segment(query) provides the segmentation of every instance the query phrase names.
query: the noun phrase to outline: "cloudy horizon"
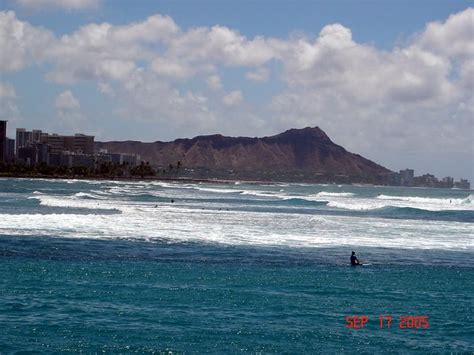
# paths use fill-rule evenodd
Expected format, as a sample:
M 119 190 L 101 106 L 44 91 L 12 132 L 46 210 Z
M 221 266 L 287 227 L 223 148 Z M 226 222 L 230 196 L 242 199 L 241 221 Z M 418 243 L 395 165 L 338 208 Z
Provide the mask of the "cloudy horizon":
M 393 170 L 414 168 L 417 175 L 430 172 L 440 177 L 449 176 L 474 180 L 473 162 L 474 158 L 474 9 L 459 0 L 454 8 L 439 5 L 431 18 L 429 2 L 421 3 L 428 19 L 418 16 L 391 12 L 395 18 L 382 33 L 378 27 L 390 9 L 370 10 L 383 18 L 364 19 L 361 14 L 349 15 L 349 10 L 329 9 L 329 3 L 324 1 L 310 6 L 303 1 L 285 17 L 285 1 L 279 2 L 272 11 L 282 19 L 281 26 L 266 20 L 251 5 L 246 11 L 253 11 L 248 20 L 239 22 L 214 2 L 207 1 L 214 9 L 192 7 L 187 1 L 160 6 L 151 2 L 116 2 L 104 0 L 10 0 L 1 8 L 0 17 L 0 118 L 9 120 L 9 136 L 18 127 L 62 133 L 80 132 L 94 134 L 97 140 L 118 140 L 165 141 L 217 133 L 233 136 L 269 136 L 289 129 L 319 126 L 336 143 Z M 335 13 L 330 16 L 317 15 L 327 10 Z M 362 7 L 371 7 L 372 3 L 362 1 Z M 305 21 L 305 16 L 314 16 L 314 21 Z

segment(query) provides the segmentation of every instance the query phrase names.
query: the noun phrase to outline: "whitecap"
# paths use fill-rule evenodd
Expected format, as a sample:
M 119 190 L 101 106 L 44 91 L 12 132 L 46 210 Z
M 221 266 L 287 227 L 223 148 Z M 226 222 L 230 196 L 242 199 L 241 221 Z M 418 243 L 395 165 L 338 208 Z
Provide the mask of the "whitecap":
M 112 201 L 109 203 L 104 201 L 100 201 L 88 199 L 81 199 L 74 196 L 60 196 L 42 195 L 37 196 L 31 196 L 27 199 L 36 199 L 40 201 L 40 205 L 45 206 L 53 207 L 72 208 L 76 208 L 96 210 L 108 210 L 115 211 L 120 209 L 113 205 Z
M 472 202 L 473 198 L 472 194 L 465 198 L 437 198 L 429 197 L 407 196 L 399 196 L 383 195 L 383 194 L 376 197 L 377 200 L 382 201 L 387 205 L 402 207 L 410 207 L 428 210 L 474 210 L 474 205 Z
M 351 197 L 355 195 L 354 193 L 344 192 L 339 193 L 337 192 L 328 192 L 322 191 L 316 194 L 317 197 Z

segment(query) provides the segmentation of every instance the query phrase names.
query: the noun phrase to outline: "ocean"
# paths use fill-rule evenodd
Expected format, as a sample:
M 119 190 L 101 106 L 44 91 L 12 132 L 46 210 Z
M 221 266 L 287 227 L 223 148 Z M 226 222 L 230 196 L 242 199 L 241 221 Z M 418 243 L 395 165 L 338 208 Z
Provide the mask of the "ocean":
M 474 352 L 474 193 L 468 190 L 310 184 L 193 183 L 154 181 L 107 181 L 28 179 L 0 179 L 0 352 L 30 351 L 43 352 L 233 353 L 345 353 Z M 363 266 L 351 267 L 349 261 L 351 251 L 355 251 Z

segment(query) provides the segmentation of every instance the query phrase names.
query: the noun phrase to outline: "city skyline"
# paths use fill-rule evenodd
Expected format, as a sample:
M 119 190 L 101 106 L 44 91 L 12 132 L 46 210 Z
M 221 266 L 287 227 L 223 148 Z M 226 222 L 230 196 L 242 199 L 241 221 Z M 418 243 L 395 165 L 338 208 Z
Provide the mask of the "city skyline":
M 271 11 L 262 3 L 246 2 L 246 6 L 208 1 L 198 2 L 113 2 L 104 0 L 70 1 L 44 0 L 40 1 L 8 0 L 2 4 L 0 16 L 0 46 L 5 54 L 0 61 L 0 119 L 6 119 L 16 127 L 38 127 L 66 134 L 78 131 L 88 132 L 101 140 L 171 141 L 175 139 L 218 133 L 231 136 L 267 136 L 292 128 L 320 125 L 336 143 L 396 171 L 412 166 L 422 173 L 473 179 L 473 115 L 474 111 L 472 57 L 473 10 L 468 1 L 421 1 L 414 5 L 407 1 L 386 4 L 335 2 L 275 2 Z
M 40 129 L 33 129 L 30 131 L 25 128 L 16 128 L 16 139 L 10 139 L 5 136 L 6 127 L 5 122 L 0 120 L 0 143 L 6 138 L 14 141 L 15 149 L 11 150 L 16 154 L 12 157 L 17 163 L 23 161 L 19 156 L 19 148 L 28 147 L 32 144 L 39 143 L 44 148 L 48 147 L 45 151 L 47 156 L 49 153 L 60 154 L 64 151 L 75 154 L 79 152 L 80 155 L 84 154 L 94 156 L 100 155 L 104 152 L 94 148 L 94 136 L 87 135 L 83 133 L 75 133 L 71 136 L 67 136 L 56 133 L 52 133 L 44 132 Z M 387 176 L 386 183 L 393 186 L 420 187 L 433 187 L 470 189 L 470 180 L 462 177 L 457 181 L 449 174 L 439 178 L 428 171 L 421 175 L 415 175 L 415 169 L 409 168 L 405 168 L 398 172 L 394 171 Z M 123 153 L 118 153 L 119 159 L 122 159 Z M 44 161 L 49 165 L 49 158 Z M 135 159 L 133 164 L 137 164 L 137 159 Z M 37 164 L 41 162 L 40 161 L 32 163 Z M 79 138 L 79 142 L 75 141 Z M 2 161 L 0 154 L 0 162 Z

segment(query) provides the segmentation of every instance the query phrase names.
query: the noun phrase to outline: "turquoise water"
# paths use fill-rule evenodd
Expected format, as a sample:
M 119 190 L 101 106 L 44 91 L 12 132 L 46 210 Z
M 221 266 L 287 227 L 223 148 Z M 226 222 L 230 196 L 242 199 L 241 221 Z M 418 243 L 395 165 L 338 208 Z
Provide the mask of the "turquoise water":
M 474 348 L 473 304 L 474 298 L 474 213 L 471 191 L 457 190 L 290 184 L 262 185 L 234 184 L 185 184 L 158 182 L 132 182 L 0 179 L 0 351 L 7 352 L 22 350 L 52 352 L 60 351 L 219 352 L 351 353 L 356 352 L 471 352 Z M 426 329 L 399 329 L 398 316 L 424 315 L 429 317 L 430 327 Z M 345 316 L 366 314 L 370 320 L 363 329 L 346 329 Z M 355 268 L 347 265 L 351 249 L 370 265 Z M 381 314 L 394 316 L 391 329 L 380 329 L 378 319 Z

